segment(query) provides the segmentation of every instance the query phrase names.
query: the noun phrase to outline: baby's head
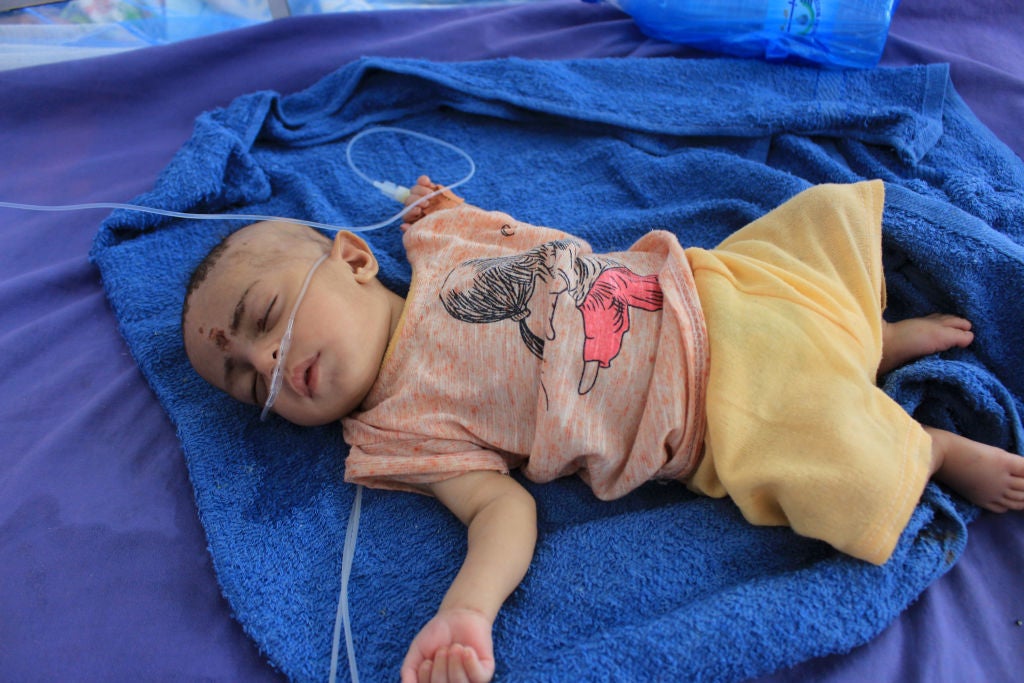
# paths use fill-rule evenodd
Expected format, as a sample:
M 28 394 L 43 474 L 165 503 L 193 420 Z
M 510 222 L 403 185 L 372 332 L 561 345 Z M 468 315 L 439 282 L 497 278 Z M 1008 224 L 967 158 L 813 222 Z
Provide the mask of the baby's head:
M 327 253 L 327 259 L 316 269 L 295 316 L 290 347 L 281 370 L 283 381 L 272 410 L 299 425 L 320 425 L 339 419 L 357 408 L 376 379 L 385 352 L 401 311 L 401 301 L 377 280 L 378 263 L 365 242 L 351 233 L 339 232 L 333 242 L 310 228 L 286 222 L 261 222 L 244 227 L 215 247 L 192 275 L 183 305 L 182 330 L 186 354 L 199 375 L 240 402 L 264 406 L 284 333 L 307 273 L 320 257 Z

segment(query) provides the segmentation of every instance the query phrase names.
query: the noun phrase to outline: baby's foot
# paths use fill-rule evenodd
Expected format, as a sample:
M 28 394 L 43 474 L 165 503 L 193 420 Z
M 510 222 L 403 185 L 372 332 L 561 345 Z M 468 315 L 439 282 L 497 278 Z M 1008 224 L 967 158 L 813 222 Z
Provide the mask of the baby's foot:
M 410 189 L 409 194 L 405 201 L 405 205 L 414 207 L 405 216 L 405 221 L 401 226 L 403 231 L 424 217 L 434 212 L 455 207 L 465 201 L 448 190 L 424 200 L 428 196 L 441 189 L 441 186 L 434 183 L 425 175 L 419 177 L 415 185 Z
M 921 318 L 913 318 L 893 323 L 883 322 L 883 352 L 877 375 L 882 375 L 912 360 L 955 347 L 967 347 L 973 340 L 972 326 L 968 320 L 948 314 L 934 314 Z
M 975 504 L 991 511 L 1001 513 L 1010 510 L 1024 510 L 1024 458 L 999 448 L 986 445 L 946 431 L 926 427 L 933 440 L 933 446 L 937 467 L 935 478 Z

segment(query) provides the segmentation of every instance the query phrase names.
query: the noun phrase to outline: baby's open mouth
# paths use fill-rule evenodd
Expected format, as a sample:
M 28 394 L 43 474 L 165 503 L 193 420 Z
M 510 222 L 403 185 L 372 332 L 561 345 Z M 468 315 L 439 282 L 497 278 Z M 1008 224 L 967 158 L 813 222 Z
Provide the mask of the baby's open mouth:
M 309 398 L 312 398 L 316 390 L 318 379 L 318 366 L 319 352 L 305 361 L 294 370 L 292 377 L 292 384 L 299 393 Z

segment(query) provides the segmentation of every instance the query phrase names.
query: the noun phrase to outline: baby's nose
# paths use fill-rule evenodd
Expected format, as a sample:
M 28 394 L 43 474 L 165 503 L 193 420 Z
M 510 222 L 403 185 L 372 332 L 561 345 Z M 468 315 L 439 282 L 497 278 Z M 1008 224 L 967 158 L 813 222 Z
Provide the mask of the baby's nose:
M 280 342 L 275 341 L 262 344 L 255 344 L 252 350 L 252 357 L 251 361 L 254 368 L 259 372 L 266 375 L 268 382 L 277 364 L 280 350 Z

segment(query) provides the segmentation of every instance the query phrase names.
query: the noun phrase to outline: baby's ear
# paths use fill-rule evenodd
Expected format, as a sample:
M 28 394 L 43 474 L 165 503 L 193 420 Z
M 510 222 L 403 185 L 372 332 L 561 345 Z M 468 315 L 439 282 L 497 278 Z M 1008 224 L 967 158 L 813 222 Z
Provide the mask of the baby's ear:
M 339 231 L 334 238 L 331 250 L 330 258 L 337 259 L 349 264 L 357 280 L 364 281 L 375 277 L 379 269 L 378 263 L 374 255 L 364 240 L 351 232 Z

